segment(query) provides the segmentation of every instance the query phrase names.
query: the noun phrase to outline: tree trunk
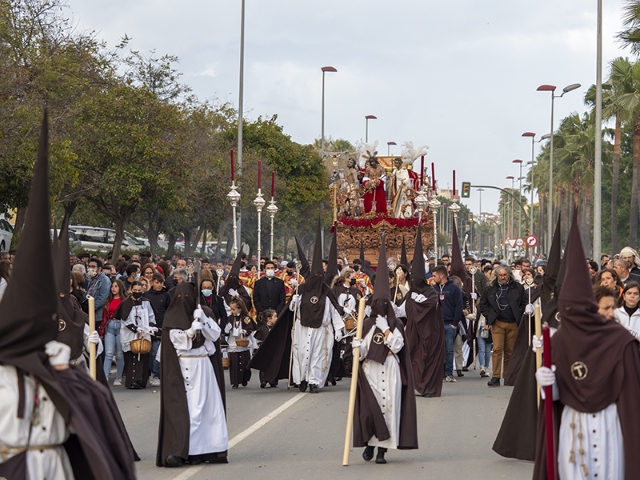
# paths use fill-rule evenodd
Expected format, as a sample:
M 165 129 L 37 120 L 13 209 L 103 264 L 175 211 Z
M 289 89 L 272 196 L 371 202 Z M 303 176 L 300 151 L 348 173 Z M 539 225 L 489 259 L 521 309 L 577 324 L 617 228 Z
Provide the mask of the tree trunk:
M 584 251 L 593 258 L 592 238 L 591 229 L 591 206 L 593 201 L 592 188 L 589 184 L 584 189 L 584 212 L 583 223 L 584 221 L 583 229 L 583 241 Z M 599 262 L 599 259 L 592 259 L 598 262 Z
M 629 245 L 634 248 L 637 248 L 638 232 L 638 214 L 640 197 L 639 199 L 640 177 L 640 117 L 638 117 L 634 126 L 633 139 L 633 166 L 632 183 L 630 209 L 629 234 Z
M 126 222 L 126 218 L 119 217 L 121 218 L 114 218 L 114 222 L 115 236 L 114 240 L 112 258 L 112 262 L 115 264 L 120 257 L 120 254 L 122 243 L 124 236 L 124 226 Z
M 208 255 L 208 253 L 206 247 L 207 232 L 206 227 L 203 230 L 203 238 L 201 252 L 201 257 L 207 257 Z
M 175 245 L 176 239 L 177 237 L 175 233 L 168 233 L 166 239 L 167 237 L 168 246 L 166 255 L 169 259 L 174 256 L 175 249 Z
M 611 253 L 614 254 L 619 251 L 618 248 L 617 201 L 619 182 L 620 153 L 621 135 L 621 121 L 616 117 L 614 144 L 613 151 L 613 160 L 611 203 Z M 599 262 L 599 259 L 593 259 L 595 260 Z
M 189 257 L 191 252 L 191 237 L 192 239 L 191 231 L 190 229 L 186 229 L 183 233 L 184 246 L 184 250 L 183 255 L 184 253 L 185 258 Z

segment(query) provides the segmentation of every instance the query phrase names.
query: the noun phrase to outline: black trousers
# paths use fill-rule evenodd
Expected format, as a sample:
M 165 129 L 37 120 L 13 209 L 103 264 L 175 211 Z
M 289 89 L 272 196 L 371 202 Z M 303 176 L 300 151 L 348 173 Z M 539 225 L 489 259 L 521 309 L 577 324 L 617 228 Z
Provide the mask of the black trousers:
M 149 375 L 149 368 L 150 354 L 134 354 L 131 352 L 124 352 L 124 366 L 125 386 L 127 388 L 139 389 L 146 388 Z
M 244 384 L 248 383 L 251 377 L 251 370 L 248 366 L 250 359 L 250 352 L 247 350 L 240 352 L 232 352 L 228 353 L 229 361 L 230 364 L 229 369 L 230 382 L 232 386 L 237 386 L 240 384 Z

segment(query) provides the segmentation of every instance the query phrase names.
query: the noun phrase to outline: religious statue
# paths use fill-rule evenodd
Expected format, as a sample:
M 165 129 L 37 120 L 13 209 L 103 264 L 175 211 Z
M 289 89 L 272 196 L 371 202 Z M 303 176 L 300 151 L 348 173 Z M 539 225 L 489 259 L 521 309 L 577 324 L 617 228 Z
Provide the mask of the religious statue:
M 385 215 L 387 211 L 386 197 L 384 188 L 385 176 L 385 169 L 379 163 L 375 156 L 371 156 L 367 163 L 362 181 L 364 188 L 364 206 L 365 214 L 373 210 L 380 215 Z
M 346 189 L 345 212 L 348 215 L 352 217 L 358 217 L 360 213 L 360 208 L 361 188 L 360 183 L 361 175 L 358 170 L 356 160 L 353 158 L 349 158 L 347 162 L 347 169 L 344 175 Z
M 388 190 L 392 216 L 396 218 L 411 218 L 415 209 L 415 205 L 412 200 L 417 196 L 417 191 L 419 188 L 419 181 L 418 176 L 413 170 L 408 170 L 402 158 L 397 157 L 393 162 L 395 167 L 389 182 Z

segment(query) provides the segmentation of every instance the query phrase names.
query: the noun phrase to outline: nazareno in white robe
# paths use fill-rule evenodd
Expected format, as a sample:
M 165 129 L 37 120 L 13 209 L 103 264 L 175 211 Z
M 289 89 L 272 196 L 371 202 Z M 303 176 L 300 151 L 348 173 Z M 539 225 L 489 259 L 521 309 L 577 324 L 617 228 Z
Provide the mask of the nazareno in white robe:
M 367 442 L 369 446 L 376 446 L 386 448 L 396 449 L 398 444 L 401 414 L 402 390 L 402 384 L 399 360 L 396 355 L 404 347 L 404 340 L 401 332 L 396 329 L 390 332 L 384 343 L 391 352 L 387 357 L 384 364 L 371 360 L 365 360 L 376 329 L 374 325 L 363 339 L 360 348 L 360 359 L 364 360 L 362 364 L 363 371 L 383 414 L 390 436 L 386 441 L 380 441 L 374 436 Z
M 31 480 L 65 480 L 74 479 L 72 468 L 66 452 L 62 444 L 69 438 L 69 432 L 63 418 L 57 410 L 43 386 L 38 384 L 38 395 L 40 402 L 40 425 L 33 425 L 29 443 L 30 449 L 27 453 L 27 478 Z M 0 453 L 3 447 L 27 447 L 29 436 L 30 421 L 34 405 L 35 381 L 33 376 L 25 374 L 25 418 L 17 418 L 17 412 L 19 399 L 17 371 L 15 367 L 0 365 Z M 0 455 L 0 463 L 9 459 L 15 454 L 9 454 L 5 456 Z M 46 446 L 41 450 L 33 448 L 38 446 Z
M 293 383 L 298 384 L 306 380 L 310 385 L 316 385 L 321 389 L 324 385 L 329 373 L 329 368 L 331 364 L 335 332 L 344 329 L 344 322 L 330 300 L 326 297 L 322 325 L 318 328 L 305 327 L 301 325 L 299 308 L 297 309 L 292 334 L 293 349 L 292 370 Z M 290 302 L 289 306 L 292 311 L 295 307 L 294 302 Z
M 228 432 L 224 407 L 213 367 L 209 358 L 215 351 L 214 343 L 220 336 L 221 331 L 216 321 L 208 317 L 203 323 L 202 333 L 205 339 L 204 345 L 196 349 L 192 348 L 192 341 L 184 330 L 174 329 L 170 330 L 170 339 L 177 353 L 184 381 L 190 420 L 190 430 L 189 455 L 198 455 L 228 451 Z

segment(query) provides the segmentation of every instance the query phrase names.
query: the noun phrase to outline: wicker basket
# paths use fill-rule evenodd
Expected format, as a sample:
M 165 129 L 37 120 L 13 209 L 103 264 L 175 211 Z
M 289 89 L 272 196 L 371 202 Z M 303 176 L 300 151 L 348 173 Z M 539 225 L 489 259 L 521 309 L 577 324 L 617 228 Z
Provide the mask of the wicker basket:
M 152 342 L 143 337 L 137 338 L 131 341 L 130 342 L 130 347 L 131 353 L 136 354 L 148 354 L 151 350 Z
M 236 341 L 236 346 L 238 347 L 245 348 L 249 346 L 249 340 L 245 338 L 237 338 Z
M 344 321 L 346 331 L 350 331 L 355 329 L 357 325 L 356 322 L 356 320 L 350 317 Z
M 228 357 L 223 357 L 222 360 L 222 366 L 225 370 L 229 369 L 230 363 L 230 361 Z

